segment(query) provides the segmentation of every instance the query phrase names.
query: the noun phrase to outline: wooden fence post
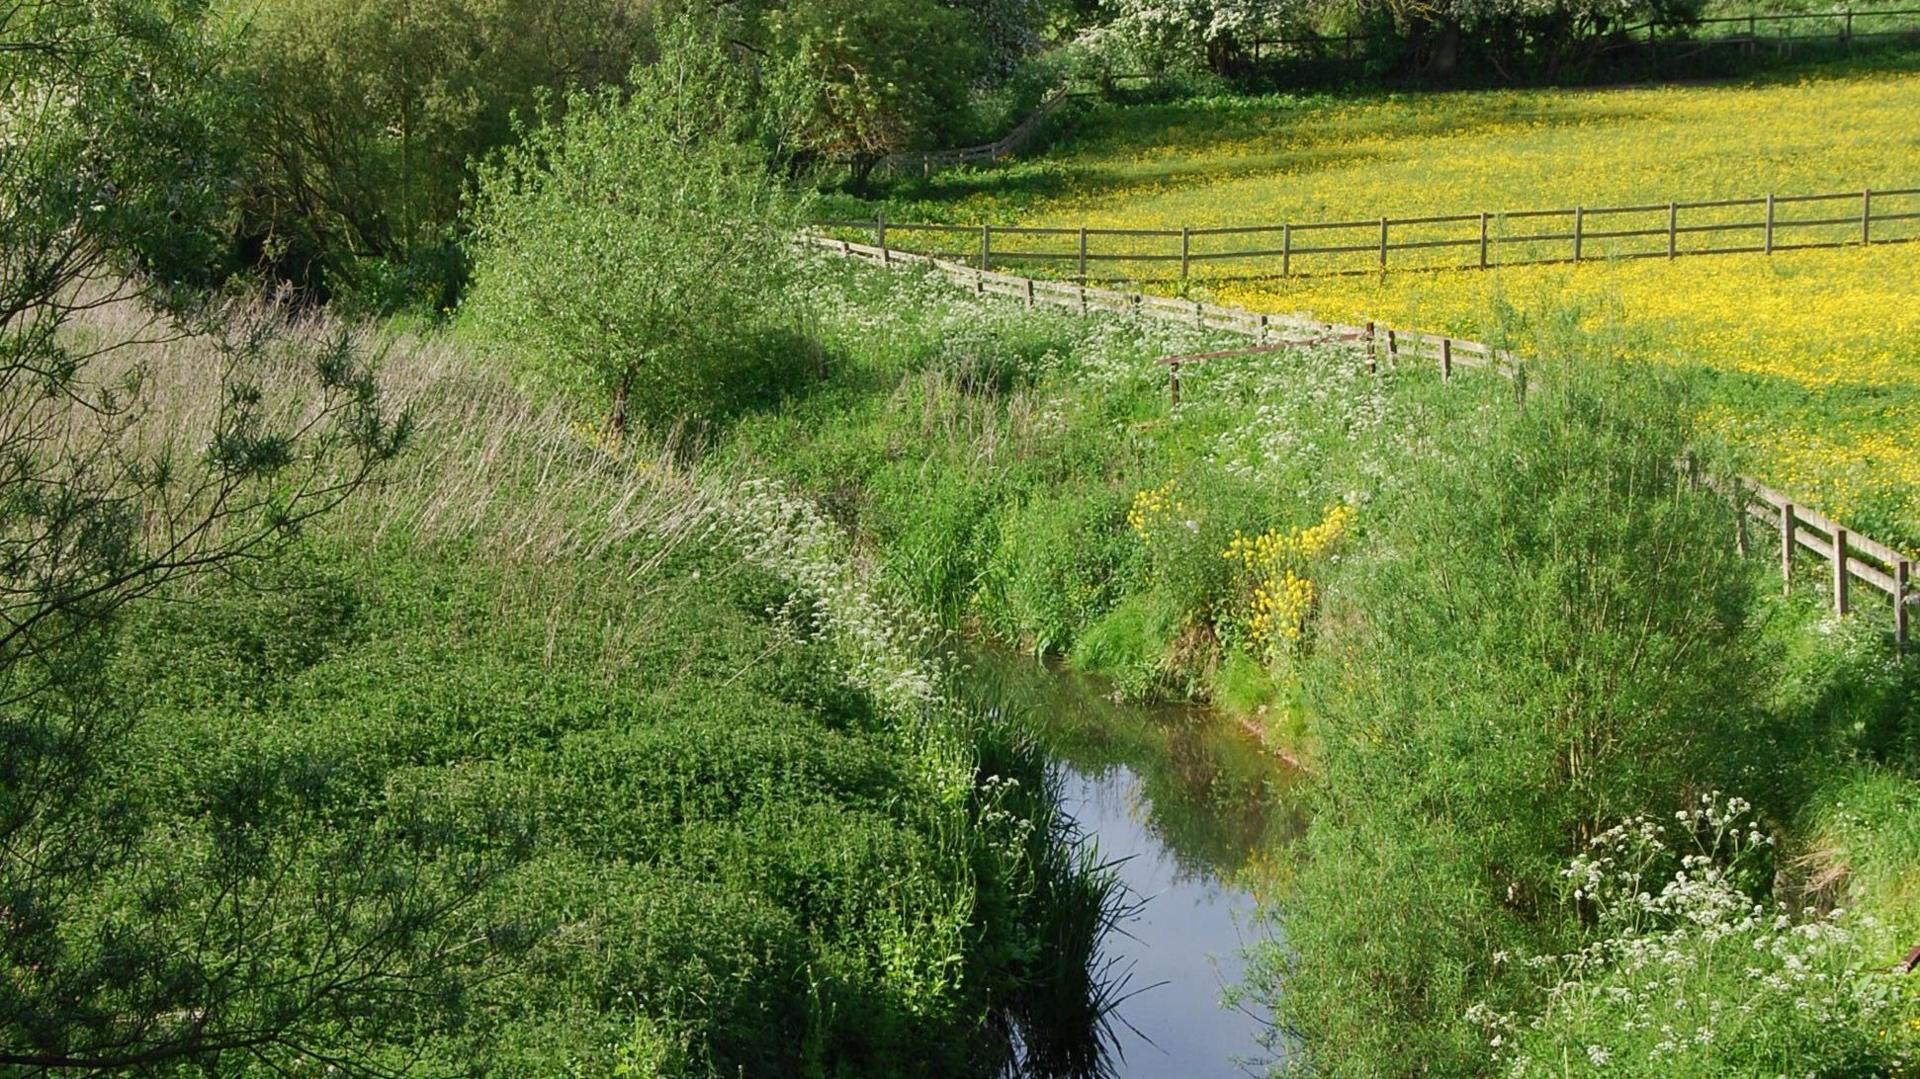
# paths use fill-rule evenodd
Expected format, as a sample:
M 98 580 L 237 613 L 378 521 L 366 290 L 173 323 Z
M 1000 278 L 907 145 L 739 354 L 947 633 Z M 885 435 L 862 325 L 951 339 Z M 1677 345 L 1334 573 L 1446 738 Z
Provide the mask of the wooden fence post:
M 983 272 L 990 269 L 991 245 L 991 226 L 983 223 L 981 234 L 980 261 L 980 268 Z
M 1388 218 L 1383 216 L 1380 221 L 1379 252 L 1379 262 L 1380 270 L 1384 273 L 1387 267 L 1388 255 L 1388 230 L 1389 222 Z
M 1733 480 L 1736 536 L 1735 534 L 1736 552 L 1743 558 L 1749 554 L 1748 521 L 1747 509 L 1749 502 L 1749 493 L 1745 481 L 1737 477 Z
M 1781 508 L 1781 569 L 1783 580 L 1783 595 L 1791 595 L 1793 550 L 1795 541 L 1796 521 L 1796 513 L 1794 505 L 1788 501 Z
M 1199 301 L 1194 301 L 1194 324 L 1196 328 L 1205 328 L 1204 302 Z
M 1871 207 L 1871 189 L 1867 189 L 1863 191 L 1861 226 L 1861 242 L 1862 246 L 1870 245 Z
M 1483 270 L 1488 269 L 1488 215 L 1482 211 L 1479 215 L 1479 268 Z
M 1452 342 L 1450 338 L 1442 337 L 1441 370 L 1444 381 L 1450 381 L 1453 373 L 1452 350 Z
M 1397 331 L 1393 329 L 1387 329 L 1387 355 L 1390 362 L 1397 362 L 1398 347 L 1397 346 Z
M 1369 374 L 1376 372 L 1376 330 L 1374 322 L 1370 321 L 1366 323 L 1367 342 L 1366 349 L 1366 364 Z
M 1035 300 L 1035 283 L 1034 279 L 1029 277 L 1025 279 L 1025 296 L 1026 306 L 1031 309 L 1036 305 Z
M 1187 280 L 1189 275 L 1190 239 L 1190 228 L 1183 226 L 1181 230 L 1180 257 L 1180 274 L 1183 281 Z
M 1176 407 L 1180 401 L 1179 363 L 1170 363 L 1169 368 L 1170 379 L 1169 383 L 1171 404 Z
M 1584 208 L 1576 205 L 1574 220 L 1573 247 L 1573 261 L 1577 264 L 1582 258 L 1584 223 Z
M 1668 207 L 1667 255 L 1670 259 L 1676 257 L 1677 251 L 1677 202 L 1670 201 Z
M 883 214 L 876 214 L 875 226 L 876 230 L 876 246 L 885 251 L 887 244 L 886 224 Z
M 1834 604 L 1836 613 L 1843 616 L 1849 613 L 1849 575 L 1847 570 L 1848 560 L 1848 535 L 1847 530 L 1837 525 L 1832 526 Z
M 1283 278 L 1290 275 L 1291 241 L 1291 224 L 1283 224 L 1282 228 L 1283 234 L 1283 248 L 1282 252 L 1283 260 Z
M 1896 562 L 1894 569 L 1895 637 L 1896 659 L 1904 659 L 1909 636 L 1910 615 L 1908 610 L 1907 595 L 1911 570 L 1911 562 L 1903 559 Z
M 1775 218 L 1775 196 L 1771 192 L 1766 196 L 1764 233 L 1764 254 L 1772 255 L 1774 244 Z
M 1269 314 L 1261 313 L 1258 317 L 1258 344 L 1263 345 L 1267 344 L 1269 336 L 1270 322 Z
M 1083 286 L 1087 279 L 1088 249 L 1088 235 L 1087 230 L 1084 226 L 1079 229 L 1078 236 L 1078 271 Z

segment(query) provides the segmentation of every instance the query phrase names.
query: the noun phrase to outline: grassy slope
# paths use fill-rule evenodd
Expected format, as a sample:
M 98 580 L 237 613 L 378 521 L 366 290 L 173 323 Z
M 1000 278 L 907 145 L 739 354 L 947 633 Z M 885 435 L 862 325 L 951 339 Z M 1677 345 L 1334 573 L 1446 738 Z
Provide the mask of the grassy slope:
M 450 831 L 434 867 L 491 861 L 498 868 L 457 925 L 480 981 L 386 1045 L 343 1044 L 338 1050 L 465 1075 L 894 1074 L 913 1066 L 957 1074 L 992 1070 L 998 1047 L 987 1009 L 1042 1011 L 1043 990 L 1073 990 L 1038 973 L 1090 935 L 1045 918 L 1089 901 L 1052 828 L 1039 763 L 944 704 L 898 693 L 877 674 L 916 670 L 912 643 L 888 630 L 868 632 L 866 655 L 839 628 L 863 595 L 853 566 L 791 580 L 808 547 L 755 550 L 762 509 L 726 483 L 718 501 L 662 454 L 597 450 L 565 407 L 536 407 L 472 356 L 435 345 L 399 348 L 386 367 L 388 387 L 421 418 L 418 442 L 377 488 L 326 521 L 286 560 L 144 611 L 126 628 L 115 681 L 139 711 L 127 763 L 154 856 L 128 879 L 185 865 L 234 827 L 252 830 L 272 860 L 305 844 L 387 835 L 411 805 L 427 805 Z M 198 358 L 188 346 L 161 359 L 162 383 L 190 398 Z M 1025 784 L 976 792 L 975 767 Z
M 1547 90 L 1441 94 L 1231 98 L 1098 108 L 1078 121 L 1073 139 L 1035 160 L 979 173 L 954 174 L 895 191 L 889 216 L 1069 225 L 1171 227 L 1371 218 L 1518 208 L 1599 205 L 1920 185 L 1920 140 L 1910 119 L 1920 106 L 1920 76 L 1911 58 L 1888 61 L 1887 70 L 1834 68 L 1728 85 L 1592 91 Z M 1620 348 L 1714 375 L 1711 423 L 1751 452 L 1760 475 L 1890 541 L 1920 546 L 1920 457 L 1904 434 L 1920 426 L 1919 306 L 1915 291 L 1920 245 L 1822 252 L 1506 269 L 1498 272 L 1307 278 L 1201 286 L 1225 302 L 1346 319 L 1369 316 L 1538 347 L 1548 320 L 1570 317 L 1618 336 Z

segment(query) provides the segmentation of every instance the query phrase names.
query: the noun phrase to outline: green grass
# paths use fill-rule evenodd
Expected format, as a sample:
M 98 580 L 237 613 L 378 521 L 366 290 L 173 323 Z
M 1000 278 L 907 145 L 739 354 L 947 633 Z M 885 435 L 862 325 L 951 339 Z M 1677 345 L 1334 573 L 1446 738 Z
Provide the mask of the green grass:
M 1348 221 L 1637 204 L 1920 187 L 1920 147 L 1910 119 L 1920 104 L 1920 56 L 1911 52 L 1724 83 L 1589 90 L 1191 94 L 1156 100 L 1099 102 L 1074 119 L 1071 134 L 1031 160 L 900 184 L 881 201 L 846 200 L 830 207 L 834 218 L 1160 229 Z M 1588 242 L 1581 265 L 1498 265 L 1491 271 L 1377 273 L 1366 230 L 1295 235 L 1294 244 L 1354 245 L 1354 252 L 1296 258 L 1291 278 L 1278 278 L 1278 259 L 1195 261 L 1190 282 L 1166 280 L 1175 263 L 1095 263 L 1095 270 L 1158 279 L 1151 287 L 1256 310 L 1439 330 L 1535 353 L 1551 345 L 1554 320 L 1575 319 L 1590 333 L 1613 335 L 1621 354 L 1696 371 L 1709 391 L 1698 403 L 1707 427 L 1741 449 L 1755 477 L 1883 542 L 1920 550 L 1920 458 L 1906 434 L 1920 424 L 1912 244 L 1608 262 L 1609 252 L 1660 250 L 1658 237 Z M 1778 219 L 1846 218 L 1838 224 L 1795 230 L 1793 239 L 1851 244 L 1859 239 L 1858 200 L 1780 210 Z M 1022 252 L 1071 250 L 1071 236 L 996 236 L 1011 269 L 1072 276 L 1072 259 L 1011 261 Z M 978 236 L 894 231 L 893 242 L 977 255 Z M 1094 238 L 1094 252 L 1175 253 L 1177 237 Z M 1471 240 L 1472 223 L 1401 227 L 1400 241 Z M 1665 213 L 1588 219 L 1588 228 L 1665 228 Z M 1751 208 L 1689 211 L 1683 225 L 1760 220 Z M 1241 236 L 1193 238 L 1194 254 L 1264 247 Z M 1494 235 L 1565 232 L 1562 228 L 1494 217 Z M 1497 248 L 1514 256 L 1566 258 L 1566 242 Z M 1881 240 L 1917 235 L 1910 221 L 1876 225 Z M 1886 212 L 1920 209 L 1920 197 L 1881 197 Z M 1696 234 L 1726 247 L 1744 233 Z
M 101 691 L 124 709 L 129 739 L 110 776 L 140 851 L 100 886 L 101 917 L 142 927 L 141 902 L 173 913 L 151 927 L 185 955 L 209 961 L 237 942 L 193 938 L 200 882 L 239 879 L 236 901 L 265 901 L 274 918 L 244 945 L 253 962 L 294 962 L 329 901 L 364 872 L 452 902 L 435 935 L 455 943 L 429 993 L 404 991 L 328 1049 L 380 1067 L 485 1075 L 990 1074 L 1000 1064 L 1010 1025 L 1035 1052 L 1083 1053 L 1096 1018 L 1090 961 L 1108 887 L 1068 847 L 1037 755 L 957 702 L 897 695 L 878 676 L 929 662 L 904 636 L 880 634 L 856 649 L 842 627 L 873 603 L 853 576 L 832 596 L 754 543 L 755 502 L 716 475 L 707 482 L 650 448 L 600 449 L 564 403 L 536 407 L 482 361 L 443 344 L 400 344 L 383 378 L 420 419 L 418 442 L 376 489 L 319 525 L 286 557 L 191 586 L 138 610 L 117 639 Z M 233 1053 L 208 1065 L 223 1074 L 253 1074 L 261 1062 Z M 161 365 L 169 391 L 192 395 L 191 369 Z

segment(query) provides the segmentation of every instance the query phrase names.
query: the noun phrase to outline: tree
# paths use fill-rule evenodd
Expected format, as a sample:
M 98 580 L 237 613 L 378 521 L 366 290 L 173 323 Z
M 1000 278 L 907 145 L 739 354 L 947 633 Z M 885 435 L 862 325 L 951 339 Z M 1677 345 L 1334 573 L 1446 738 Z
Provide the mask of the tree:
M 624 434 L 636 407 L 662 419 L 702 414 L 719 405 L 713 385 L 754 328 L 768 325 L 794 262 L 791 238 L 798 207 L 770 178 L 765 160 L 751 142 L 755 129 L 750 84 L 722 45 L 686 20 L 664 30 L 659 60 L 634 72 L 629 98 L 609 92 L 573 96 L 562 119 L 527 133 L 525 141 L 482 172 L 475 212 L 475 283 L 468 310 L 549 374 L 586 387 L 608 403 L 611 431 Z
M 384 409 L 366 357 L 344 336 L 304 344 L 279 337 L 272 313 L 246 319 L 196 297 L 222 239 L 224 90 L 198 6 L 161 0 L 20 0 L 0 7 L 0 591 L 0 1065 L 10 1072 L 141 1070 L 246 1057 L 278 1071 L 302 1059 L 362 1073 L 360 1050 L 385 1026 L 420 1022 L 459 994 L 485 956 L 465 907 L 505 860 L 449 857 L 445 814 L 401 799 L 365 829 L 326 828 L 323 816 L 279 813 L 298 779 L 264 770 L 217 784 L 192 842 L 150 831 L 135 789 L 139 770 L 129 738 L 138 703 L 110 695 L 104 671 L 126 606 L 201 574 L 259 563 L 356 490 L 404 446 L 411 424 Z M 205 347 L 203 366 L 147 367 L 136 347 L 158 333 Z
M 245 43 L 230 53 L 230 72 L 250 101 L 239 130 L 247 153 L 237 223 L 250 257 L 320 297 L 353 296 L 374 307 L 408 303 L 451 304 L 461 284 L 453 235 L 472 162 L 513 140 L 512 114 L 532 110 L 540 94 L 619 84 L 650 43 L 649 5 L 641 0 L 572 0 L 534 4 L 479 0 L 216 0 L 215 21 Z
M 1199 61 L 1215 72 L 1225 73 L 1241 60 L 1250 42 L 1298 4 L 1275 4 L 1267 0 L 1112 0 L 1112 19 L 1108 29 L 1156 65 L 1178 64 Z
M 936 145 L 953 134 L 969 109 L 969 93 L 986 55 L 975 43 L 981 32 L 972 13 L 927 0 L 796 0 L 767 12 L 763 28 L 768 50 L 810 76 L 811 101 L 797 141 L 809 152 L 853 164 L 856 184 L 861 183 L 881 157 L 891 153 Z

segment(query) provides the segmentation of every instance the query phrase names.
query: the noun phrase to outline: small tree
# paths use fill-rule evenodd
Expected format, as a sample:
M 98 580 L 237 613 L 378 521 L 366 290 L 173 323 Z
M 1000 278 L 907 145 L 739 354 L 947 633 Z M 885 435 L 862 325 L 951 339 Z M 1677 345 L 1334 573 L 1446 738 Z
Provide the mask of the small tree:
M 797 0 L 769 12 L 765 25 L 772 53 L 789 58 L 811 77 L 812 103 L 799 138 L 806 150 L 851 165 L 855 185 L 863 185 L 874 166 L 887 154 L 937 145 L 953 136 L 969 110 L 969 92 L 986 56 L 978 43 L 982 33 L 965 11 L 928 0 Z
M 706 412 L 714 402 L 706 394 L 719 367 L 778 307 L 794 261 L 791 231 L 797 221 L 795 201 L 776 185 L 754 147 L 748 84 L 721 44 L 682 21 L 664 27 L 659 61 L 634 72 L 630 98 L 609 92 L 571 97 L 563 120 L 528 131 L 522 144 L 482 171 L 475 208 L 475 285 L 467 307 L 474 318 L 550 373 L 604 397 L 612 431 L 624 434 L 636 407 L 661 418 Z

